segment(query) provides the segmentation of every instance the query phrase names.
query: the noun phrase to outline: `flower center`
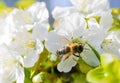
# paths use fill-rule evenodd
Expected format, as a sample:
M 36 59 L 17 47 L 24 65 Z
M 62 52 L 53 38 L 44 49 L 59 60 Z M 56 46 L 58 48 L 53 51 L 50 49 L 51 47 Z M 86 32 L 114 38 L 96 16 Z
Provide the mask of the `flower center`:
M 34 48 L 35 50 L 36 46 L 36 42 L 30 39 L 27 43 L 24 44 L 23 48 L 25 49 L 29 49 Z
M 4 66 L 11 66 L 15 64 L 16 62 L 17 64 L 17 60 L 13 59 L 14 60 L 5 60 L 4 62 Z

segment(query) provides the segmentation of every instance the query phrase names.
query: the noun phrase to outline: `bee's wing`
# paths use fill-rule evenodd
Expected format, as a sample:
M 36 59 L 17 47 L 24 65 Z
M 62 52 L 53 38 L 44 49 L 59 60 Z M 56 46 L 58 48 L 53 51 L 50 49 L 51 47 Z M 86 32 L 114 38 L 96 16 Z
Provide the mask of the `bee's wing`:
M 76 65 L 79 58 L 72 55 L 70 57 L 65 60 L 63 60 L 58 63 L 57 68 L 60 72 L 69 72 L 72 68 L 73 67 Z
M 60 60 L 63 61 L 70 57 L 72 55 L 71 52 L 68 53 L 60 56 Z

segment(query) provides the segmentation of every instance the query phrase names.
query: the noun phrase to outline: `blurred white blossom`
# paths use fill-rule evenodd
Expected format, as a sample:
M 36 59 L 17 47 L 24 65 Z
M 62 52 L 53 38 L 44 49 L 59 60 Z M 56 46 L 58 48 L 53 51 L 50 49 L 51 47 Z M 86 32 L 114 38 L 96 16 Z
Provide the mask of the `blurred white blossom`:
M 43 50 L 43 46 L 42 42 L 45 38 L 47 33 L 48 33 L 49 26 L 48 19 L 48 12 L 47 10 L 44 2 L 38 2 L 34 4 L 30 7 L 24 10 L 20 9 L 13 9 L 13 11 L 7 16 L 6 21 L 7 21 L 6 23 L 9 29 L 10 27 L 12 35 L 11 40 L 12 38 L 12 40 L 10 44 L 11 45 L 11 49 L 12 49 L 20 54 L 21 57 L 22 55 L 23 61 L 23 66 L 26 67 L 30 67 L 34 66 L 35 62 L 38 60 L 39 56 L 39 55 Z
M 22 29 L 22 30 L 14 34 L 15 36 L 13 37 L 13 41 L 11 41 L 11 47 L 13 48 L 10 48 L 17 52 L 22 56 L 24 64 L 23 63 L 24 67 L 30 67 L 34 66 L 35 62 L 38 60 L 39 56 L 39 54 L 43 51 L 43 47 L 42 40 L 38 37 L 42 34 L 39 32 L 40 33 L 35 33 L 38 31 L 34 31 L 35 28 L 40 28 L 37 30 L 40 30 L 44 32 L 44 29 L 42 29 L 46 27 L 43 27 L 39 25 L 37 26 L 35 26 L 33 30 L 32 32 L 28 32 L 26 29 Z M 47 30 L 46 31 L 47 33 Z
M 0 43 L 0 82 L 3 83 L 14 83 L 12 82 L 20 83 L 24 83 L 24 67 L 33 67 L 34 65 L 37 61 L 41 52 L 42 52 L 44 47 L 42 42 L 44 41 L 48 32 L 49 27 L 48 18 L 48 12 L 44 2 L 37 2 L 30 7 L 24 10 L 22 9 L 16 9 L 18 8 L 13 9 L 10 13 L 5 16 L 4 17 L 0 16 L 0 37 L 1 42 Z
M 19 55 L 19 54 L 13 51 L 8 47 L 6 46 L 8 45 L 3 45 L 5 44 L 1 45 L 0 46 L 0 82 L 3 83 L 12 83 L 16 81 L 16 83 L 24 83 L 24 69 L 21 64 L 22 64 L 22 59 Z

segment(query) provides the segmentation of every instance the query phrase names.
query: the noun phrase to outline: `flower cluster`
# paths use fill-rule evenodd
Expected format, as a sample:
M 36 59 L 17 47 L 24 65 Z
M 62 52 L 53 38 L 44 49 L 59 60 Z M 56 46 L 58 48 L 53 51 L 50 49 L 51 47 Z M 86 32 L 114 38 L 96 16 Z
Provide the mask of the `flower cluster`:
M 81 40 L 83 43 L 88 42 L 100 53 L 103 51 L 101 47 L 102 44 L 104 39 L 106 38 L 109 33 L 108 31 L 113 22 L 112 18 L 111 11 L 109 8 L 109 5 L 107 0 L 102 0 L 98 2 L 98 0 L 94 0 L 89 2 L 88 0 L 84 0 L 80 1 L 76 0 L 71 0 L 72 4 L 73 2 L 73 7 L 68 7 L 64 8 L 58 7 L 55 8 L 52 13 L 55 20 L 54 27 L 55 29 L 48 34 L 50 34 L 47 39 L 46 43 L 46 47 L 47 47 L 49 51 L 55 54 L 56 50 L 61 48 L 67 44 L 67 43 L 72 42 L 77 40 Z M 87 44 L 85 44 L 83 52 L 80 54 L 83 60 L 87 63 L 92 66 L 96 66 L 99 65 L 99 62 L 95 55 L 95 54 Z M 61 61 L 58 65 L 58 70 L 62 72 L 69 72 L 73 66 L 74 66 L 78 63 L 73 59 L 77 59 L 78 58 L 74 56 L 70 56 L 69 58 L 65 60 L 61 60 Z M 107 46 L 103 45 L 103 48 L 110 48 Z M 57 40 L 52 40 L 54 39 L 51 37 L 53 37 Z M 91 5 L 92 4 L 94 5 Z M 55 35 L 57 36 L 54 36 Z M 70 66 L 67 66 L 68 65 Z
M 45 3 L 35 3 L 30 7 L 24 10 L 20 9 L 13 9 L 13 11 L 11 13 L 7 14 L 3 17 L 1 17 L 2 19 L 0 20 L 1 30 L 1 35 L 0 50 L 1 48 L 0 55 L 0 82 L 3 83 L 10 83 L 15 81 L 18 83 L 24 83 L 24 68 L 29 68 L 34 66 L 34 65 L 37 61 L 39 57 L 39 54 L 43 51 L 44 45 L 43 47 L 42 41 L 45 40 L 45 35 L 47 34 L 49 26 L 48 21 L 48 12 L 46 8 Z
M 54 20 L 52 30 L 48 21 L 49 15 L 48 11 L 44 2 L 38 2 L 32 5 L 32 6 L 25 9 L 16 9 L 18 8 L 13 9 L 10 13 L 4 13 L 4 15 L 0 15 L 0 69 L 0 82 L 3 83 L 10 83 L 14 82 L 19 83 L 24 83 L 25 74 L 24 73 L 24 69 L 27 68 L 31 68 L 39 61 L 39 57 L 41 57 L 41 52 L 42 54 L 46 48 L 49 53 L 48 54 L 43 56 L 51 56 L 46 58 L 54 62 L 59 61 L 58 62 L 57 67 L 58 71 L 61 72 L 69 72 L 77 63 L 80 57 L 85 61 L 85 62 L 91 66 L 98 66 L 100 63 L 99 58 L 99 54 L 106 53 L 110 53 L 116 55 L 120 55 L 120 36 L 119 38 L 120 32 L 118 31 L 109 31 L 113 21 L 111 10 L 109 6 L 108 0 L 91 0 L 93 1 L 87 0 L 71 0 L 71 1 L 73 5 L 72 7 L 57 7 L 53 10 L 52 14 L 55 21 Z M 73 51 L 75 50 L 69 50 L 70 53 L 62 53 L 66 51 L 65 47 L 66 48 L 68 44 L 77 44 L 81 43 L 83 47 L 83 51 L 80 53 L 75 53 L 81 55 L 79 56 L 81 57 L 75 56 L 75 55 Z M 61 55 L 56 54 L 58 51 L 62 51 Z M 60 57 L 60 60 L 58 61 L 58 57 Z M 67 58 L 66 56 L 68 54 Z

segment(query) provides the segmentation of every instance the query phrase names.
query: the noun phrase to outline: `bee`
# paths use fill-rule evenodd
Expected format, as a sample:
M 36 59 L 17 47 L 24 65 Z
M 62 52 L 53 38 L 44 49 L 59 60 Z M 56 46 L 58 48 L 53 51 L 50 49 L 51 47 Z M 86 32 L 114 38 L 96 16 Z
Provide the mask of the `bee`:
M 64 60 L 65 60 L 71 56 L 72 55 L 79 57 L 81 52 L 82 52 L 84 48 L 83 49 L 83 44 L 81 43 L 70 43 L 68 44 L 64 47 L 61 49 L 57 50 L 56 54 L 59 55 L 60 60 L 64 55 Z

